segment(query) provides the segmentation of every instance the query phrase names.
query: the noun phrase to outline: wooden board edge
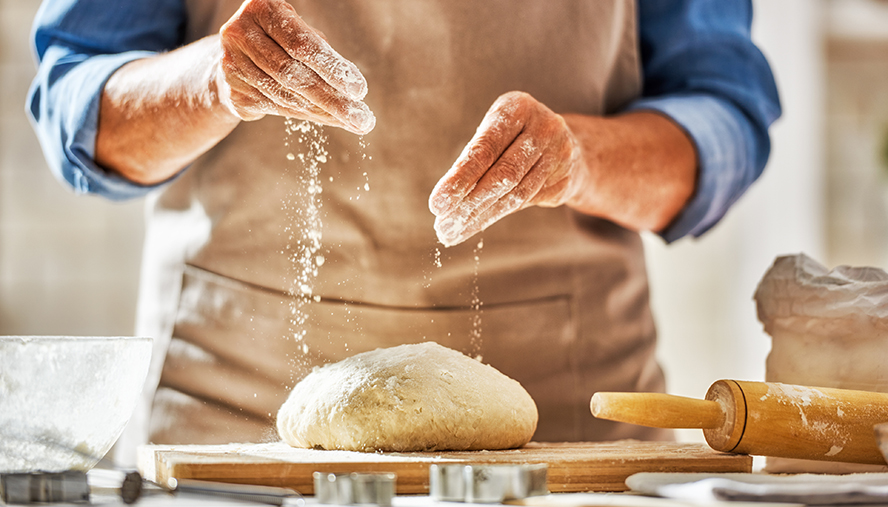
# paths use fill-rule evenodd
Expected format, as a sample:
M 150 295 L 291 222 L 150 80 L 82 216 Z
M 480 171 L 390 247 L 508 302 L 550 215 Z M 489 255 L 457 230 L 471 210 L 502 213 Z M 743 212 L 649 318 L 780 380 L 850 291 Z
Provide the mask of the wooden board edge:
M 723 473 L 750 473 L 752 469 L 752 457 L 745 455 L 735 455 L 737 459 L 727 461 L 723 460 L 702 462 L 690 466 L 687 461 L 675 460 L 663 463 L 656 467 L 651 467 L 649 463 L 639 462 L 628 462 L 619 466 L 609 467 L 599 472 L 579 473 L 567 465 L 550 465 L 548 473 L 548 485 L 550 493 L 609 492 L 620 492 L 629 490 L 625 483 L 626 479 L 630 476 L 641 472 L 663 472 L 667 473 L 688 472 Z
M 144 479 L 155 482 L 158 481 L 156 467 L 158 446 L 141 445 L 137 449 L 137 454 L 136 467 L 138 471 Z
M 212 480 L 222 482 L 271 486 L 292 488 L 304 495 L 314 495 L 313 472 L 325 473 L 374 472 L 383 471 L 375 464 L 351 463 L 346 471 L 340 463 L 290 463 L 283 467 L 279 464 L 274 465 L 279 472 L 283 468 L 283 472 L 276 475 L 268 475 L 267 464 L 248 464 L 241 466 L 233 473 L 226 464 L 199 464 L 170 462 L 164 470 L 167 477 Z M 384 471 L 396 473 L 396 494 L 429 494 L 428 478 L 428 468 L 432 463 L 400 462 L 387 464 Z
M 195 451 L 189 451 L 181 446 L 143 446 L 139 451 L 139 469 L 145 477 L 164 484 L 172 477 L 200 479 L 236 483 L 291 487 L 307 495 L 313 495 L 312 472 L 317 471 L 331 473 L 358 471 L 380 471 L 380 462 L 348 463 L 348 470 L 342 470 L 343 463 L 310 463 L 286 462 L 270 459 L 259 462 L 236 463 L 236 470 L 232 469 L 232 459 L 238 460 L 238 454 L 226 455 L 209 452 L 202 455 L 207 460 L 198 464 L 193 461 Z M 686 457 L 667 458 L 652 468 L 649 460 L 642 459 L 602 461 L 594 461 L 596 473 L 577 473 L 584 469 L 583 459 L 558 464 L 549 464 L 549 488 L 552 493 L 583 492 L 611 492 L 626 491 L 625 481 L 630 475 L 640 472 L 710 472 L 715 473 L 752 472 L 752 456 L 716 452 L 697 444 L 684 446 L 689 449 L 709 450 L 705 455 L 691 460 Z M 504 462 L 497 455 L 471 454 L 457 458 L 453 455 L 432 461 L 414 462 L 385 462 L 386 470 L 398 474 L 396 494 L 428 494 L 428 468 L 430 464 L 452 461 L 482 464 Z M 511 462 L 545 463 L 547 458 L 564 457 L 560 455 L 539 454 L 524 460 L 516 460 Z M 280 474 L 282 464 L 285 470 Z M 258 456 L 248 456 L 254 460 Z
M 312 475 L 315 471 L 325 473 L 358 472 L 379 472 L 379 463 L 351 463 L 345 471 L 342 463 L 289 463 L 282 467 L 281 463 L 273 463 L 277 474 L 268 474 L 269 463 L 257 463 L 241 464 L 234 473 L 228 463 L 180 463 L 168 456 L 158 460 L 156 467 L 159 478 L 165 482 L 171 477 L 212 480 L 235 483 L 263 485 L 292 488 L 305 495 L 314 495 Z M 606 472 L 584 474 L 567 465 L 549 465 L 549 491 L 553 493 L 584 492 L 619 492 L 628 490 L 625 481 L 631 475 L 641 472 L 692 472 L 696 471 L 714 473 L 752 472 L 752 457 L 743 455 L 733 455 L 735 459 L 706 461 L 690 466 L 686 460 L 669 460 L 654 468 L 644 461 L 634 461 L 606 468 Z M 386 464 L 385 471 L 395 473 L 398 477 L 396 484 L 396 494 L 429 494 L 428 468 L 432 462 L 399 462 Z

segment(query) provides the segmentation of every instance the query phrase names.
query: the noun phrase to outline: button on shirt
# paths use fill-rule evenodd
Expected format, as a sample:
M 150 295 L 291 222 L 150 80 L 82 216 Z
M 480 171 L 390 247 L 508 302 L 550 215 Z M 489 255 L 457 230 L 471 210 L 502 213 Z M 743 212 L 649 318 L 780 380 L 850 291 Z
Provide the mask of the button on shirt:
M 642 97 L 628 105 L 627 110 L 654 110 L 671 118 L 687 132 L 696 145 L 699 166 L 695 194 L 672 224 L 660 233 L 667 242 L 689 235 L 699 236 L 717 223 L 764 169 L 770 150 L 768 127 L 781 114 L 777 89 L 767 61 L 750 39 L 752 8 L 750 0 L 638 0 L 639 37 L 644 85 Z M 178 47 L 184 43 L 186 12 L 183 0 L 155 0 L 151 2 L 121 2 L 110 0 L 45 0 L 35 18 L 32 43 L 39 62 L 38 72 L 30 90 L 27 108 L 52 172 L 79 193 L 93 193 L 116 200 L 140 197 L 161 185 L 141 186 L 97 165 L 94 156 L 101 92 L 110 75 L 124 63 Z

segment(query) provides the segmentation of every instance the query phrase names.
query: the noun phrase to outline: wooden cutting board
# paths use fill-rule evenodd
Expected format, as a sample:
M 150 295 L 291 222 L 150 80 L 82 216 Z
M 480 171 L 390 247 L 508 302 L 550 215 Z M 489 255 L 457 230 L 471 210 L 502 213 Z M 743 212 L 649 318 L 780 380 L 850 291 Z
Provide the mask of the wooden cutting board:
M 751 456 L 716 452 L 704 444 L 627 441 L 599 443 L 530 443 L 521 449 L 498 451 L 429 452 L 403 453 L 368 453 L 296 449 L 283 443 L 173 446 L 144 446 L 139 449 L 139 471 L 147 478 L 165 484 L 169 478 L 184 478 L 293 488 L 305 495 L 313 495 L 313 472 L 337 473 L 344 472 L 393 472 L 397 474 L 396 494 L 428 494 L 429 464 L 514 464 L 547 463 L 549 492 L 627 491 L 624 481 L 630 475 L 641 472 L 751 472 Z

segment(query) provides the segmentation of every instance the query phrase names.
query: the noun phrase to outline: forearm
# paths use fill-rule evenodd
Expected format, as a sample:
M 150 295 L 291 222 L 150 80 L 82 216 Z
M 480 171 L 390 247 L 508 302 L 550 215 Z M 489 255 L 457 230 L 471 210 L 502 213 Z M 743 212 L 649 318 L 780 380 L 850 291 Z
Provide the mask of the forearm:
M 125 65 L 112 76 L 103 91 L 99 116 L 96 153 L 98 163 L 137 183 L 150 184 L 166 180 L 226 136 L 242 120 L 257 120 L 268 114 L 313 121 L 346 129 L 361 136 L 375 127 L 375 116 L 362 101 L 367 92 L 366 81 L 356 66 L 337 53 L 318 33 L 305 23 L 286 0 L 247 0 L 221 28 L 219 33 L 171 52 Z
M 230 133 L 241 120 L 220 103 L 215 76 L 221 50 L 217 36 L 211 36 L 174 51 L 127 63 L 111 76 L 102 93 L 95 152 L 96 162 L 109 170 L 115 171 L 131 181 L 142 184 L 154 184 L 167 180 Z
M 694 192 L 697 168 L 697 159 L 693 143 L 686 133 L 671 120 L 659 114 L 650 112 L 635 112 L 608 118 L 571 114 L 563 115 L 567 125 L 579 143 L 581 160 L 579 166 L 580 173 L 575 193 L 566 204 L 580 212 L 605 218 L 633 230 L 661 231 L 677 216 Z
M 640 111 L 612 117 L 571 114 L 560 116 L 525 92 L 509 92 L 499 97 L 488 111 L 472 139 L 454 164 L 439 181 L 429 198 L 429 209 L 436 215 L 435 228 L 439 239 L 446 247 L 458 244 L 509 214 L 530 206 L 554 207 L 567 205 L 583 213 L 607 219 L 630 229 L 660 231 L 676 218 L 695 191 L 697 164 L 695 146 L 684 130 L 671 120 L 656 113 Z

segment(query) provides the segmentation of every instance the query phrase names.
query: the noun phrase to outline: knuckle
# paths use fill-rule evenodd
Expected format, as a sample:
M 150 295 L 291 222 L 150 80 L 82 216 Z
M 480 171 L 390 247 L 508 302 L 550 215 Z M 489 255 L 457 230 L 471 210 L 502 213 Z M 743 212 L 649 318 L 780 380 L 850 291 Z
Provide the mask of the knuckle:
M 517 201 L 522 203 L 531 200 L 537 193 L 537 187 L 529 182 L 524 182 L 524 183 L 515 188 L 511 194 L 511 196 Z
M 500 100 L 508 102 L 522 102 L 527 100 L 530 96 L 527 92 L 519 91 L 510 91 L 505 93 L 500 96 Z
M 558 131 L 567 130 L 567 125 L 566 121 L 562 115 L 554 113 L 546 115 L 546 123 L 548 130 L 557 132 Z
M 301 56 L 306 57 L 310 56 L 310 49 L 313 45 L 312 35 L 304 30 L 296 33 L 292 34 L 292 49 Z
M 255 19 L 257 17 L 262 15 L 264 0 L 246 0 L 241 5 L 237 12 L 221 27 L 224 29 L 244 23 L 251 18 Z
M 494 104 L 492 110 L 497 112 L 500 119 L 505 122 L 524 122 L 529 115 L 537 102 L 530 94 L 522 91 L 511 91 L 500 95 Z
M 242 7 L 242 11 L 244 14 L 255 15 L 264 15 L 269 13 L 271 9 L 267 0 L 246 0 Z
M 494 142 L 491 138 L 491 136 L 485 135 L 479 138 L 473 145 L 469 151 L 468 158 L 488 167 L 493 164 L 497 156 L 497 151 Z
M 230 39 L 237 37 L 243 33 L 243 28 L 239 18 L 232 18 L 220 27 L 220 35 L 224 47 Z
M 508 92 L 503 96 L 506 103 L 512 106 L 519 113 L 523 113 L 531 105 L 536 102 L 529 93 L 521 91 L 511 91 L 513 92 Z
M 275 62 L 273 67 L 278 75 L 287 80 L 288 83 L 293 87 L 299 86 L 303 80 L 303 73 L 298 62 L 286 58 L 282 58 Z
M 315 63 L 321 56 L 322 51 L 317 40 L 318 37 L 306 26 L 295 31 L 288 35 L 288 51 L 297 59 L 304 62 Z
M 505 158 L 497 162 L 496 172 L 495 173 L 498 180 L 506 182 L 513 185 L 519 183 L 523 178 L 525 173 L 523 164 L 513 158 Z
M 444 189 L 446 194 L 455 196 L 459 199 L 463 198 L 474 185 L 477 179 L 463 173 L 461 173 L 456 175 L 449 181 Z

